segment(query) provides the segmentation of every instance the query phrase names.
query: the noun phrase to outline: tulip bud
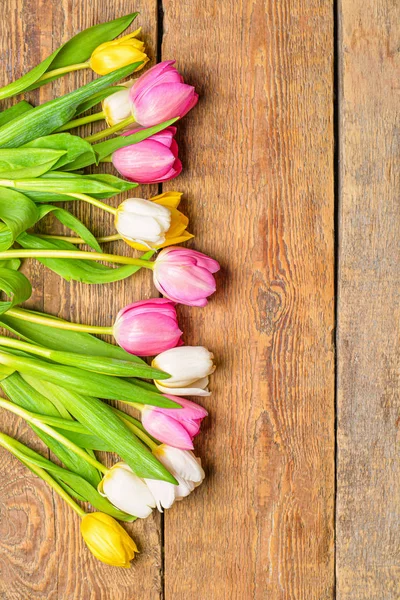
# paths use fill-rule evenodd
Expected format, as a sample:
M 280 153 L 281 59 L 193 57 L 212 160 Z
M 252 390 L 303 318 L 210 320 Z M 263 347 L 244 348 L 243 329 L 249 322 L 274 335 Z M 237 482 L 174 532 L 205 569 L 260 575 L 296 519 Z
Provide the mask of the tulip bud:
M 141 518 L 145 518 L 149 516 L 155 506 L 154 500 L 144 481 L 133 473 L 132 469 L 126 463 L 120 462 L 113 466 L 103 478 L 98 487 L 99 493 L 107 498 L 117 508 L 131 515 Z
M 136 38 L 142 28 L 140 28 L 132 33 L 115 40 L 103 43 L 94 50 L 90 58 L 89 63 L 90 68 L 96 73 L 100 75 L 105 75 L 130 64 L 141 61 L 142 63 L 135 71 L 139 71 L 149 60 L 144 50 L 144 43 Z
M 203 347 L 199 346 L 183 346 L 181 347 L 168 350 L 158 355 L 152 362 L 153 367 L 169 373 L 171 377 L 165 381 L 153 381 L 160 391 L 164 393 L 172 393 L 179 396 L 195 395 L 202 396 L 210 396 L 208 388 L 209 376 L 217 369 L 213 363 L 213 354 Z
M 117 91 L 106 98 L 102 102 L 102 107 L 108 127 L 111 127 L 123 121 L 132 115 L 131 104 L 129 98 L 129 91 L 134 81 L 130 79 L 130 81 L 120 84 L 127 89 Z
M 204 480 L 205 474 L 201 466 L 201 460 L 195 456 L 192 452 L 175 448 L 162 444 L 155 449 L 153 453 L 157 458 L 170 472 L 178 482 L 178 486 L 162 481 L 145 479 L 146 482 L 155 499 L 159 511 L 163 512 L 162 508 L 170 508 L 174 502 L 188 496 Z
M 110 516 L 100 512 L 86 514 L 82 519 L 81 524 L 81 532 L 86 545 L 95 557 L 106 564 L 128 568 L 130 567 L 130 561 L 133 560 L 135 552 L 138 552 L 136 544 L 128 534 L 117 521 Z
M 172 60 L 157 64 L 136 80 L 130 91 L 130 100 L 135 121 L 144 127 L 149 127 L 176 117 L 182 118 L 192 108 L 197 104 L 198 96 L 194 87 L 183 83 L 183 79 L 177 70 L 172 65 L 176 62 Z
M 180 243 L 194 237 L 186 231 L 188 223 L 187 217 L 177 210 L 180 200 L 181 194 L 177 192 L 166 192 L 148 200 L 137 198 L 129 198 L 118 207 L 115 222 L 116 229 L 128 244 L 138 250 L 146 250 L 150 248 L 161 248 L 168 245 Z
M 207 297 L 214 293 L 217 288 L 213 274 L 220 269 L 218 262 L 199 252 L 185 248 L 169 247 L 161 251 L 154 263 L 153 278 L 154 284 L 158 291 L 171 300 L 175 302 L 192 306 L 205 306 L 207 302 Z
M 115 225 L 118 232 L 123 238 L 140 244 L 148 248 L 156 248 L 165 242 L 165 234 L 169 230 L 171 223 L 171 212 L 166 208 L 150 201 L 138 198 L 129 198 L 118 207 L 115 221 Z
M 112 155 L 112 161 L 115 168 L 126 178 L 131 181 L 144 184 L 157 183 L 169 180 L 178 176 L 182 170 L 182 164 L 178 157 L 178 146 L 174 138 L 176 131 L 176 127 L 168 127 L 162 131 L 142 141 L 132 145 L 126 146 L 115 151 Z M 122 135 L 129 135 L 138 130 L 132 130 Z
M 180 405 L 182 408 L 167 409 L 156 407 L 146 405 L 142 411 L 142 423 L 147 432 L 160 441 L 174 447 L 186 450 L 193 450 L 193 439 L 199 432 L 202 420 L 208 415 L 207 411 L 202 407 L 195 403 L 185 399 L 166 394 L 165 396 Z
M 181 339 L 182 332 L 179 328 L 174 303 L 166 299 L 155 298 L 130 304 L 118 313 L 113 330 L 114 336 L 118 344 L 129 353 L 139 356 L 153 356 L 161 352 L 182 344 Z

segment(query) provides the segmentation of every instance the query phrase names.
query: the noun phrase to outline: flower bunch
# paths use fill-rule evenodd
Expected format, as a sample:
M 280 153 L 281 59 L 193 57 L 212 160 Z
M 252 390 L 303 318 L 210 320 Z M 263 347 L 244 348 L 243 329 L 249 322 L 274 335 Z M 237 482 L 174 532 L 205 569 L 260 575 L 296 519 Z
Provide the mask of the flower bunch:
M 186 215 L 178 210 L 182 194 L 178 191 L 163 192 L 154 197 L 132 194 L 113 207 L 108 200 L 143 184 L 158 183 L 177 177 L 183 169 L 178 153 L 176 122 L 197 105 L 198 97 L 194 87 L 184 81 L 173 60 L 158 63 L 134 79 L 124 80 L 144 68 L 148 60 L 144 43 L 139 39 L 140 29 L 118 38 L 137 16 L 133 14 L 82 31 L 26 75 L 0 89 L 0 100 L 36 88 L 72 71 L 88 69 L 101 76 L 75 91 L 35 107 L 23 100 L 0 114 L 0 287 L 9 298 L 0 303 L 0 325 L 17 337 L 0 336 L 0 386 L 6 398 L 0 398 L 0 407 L 24 419 L 60 461 L 62 466 L 42 457 L 13 438 L 0 433 L 0 445 L 50 485 L 81 518 L 81 532 L 88 548 L 98 559 L 112 565 L 128 567 L 137 550 L 136 544 L 117 521 L 129 522 L 172 507 L 202 483 L 205 475 L 200 458 L 194 454 L 194 441 L 208 410 L 184 396 L 210 396 L 209 379 L 215 369 L 213 353 L 202 346 L 184 346 L 176 305 L 204 307 L 215 290 L 219 263 L 201 252 L 178 245 L 193 238 Z M 31 284 L 19 270 L 21 258 L 36 258 L 62 277 L 88 283 L 108 283 L 128 277 L 140 269 L 152 270 L 153 284 L 162 297 L 133 302 L 117 312 L 112 327 L 75 323 L 19 307 L 31 294 Z M 116 233 L 98 238 L 61 202 L 84 201 L 111 215 Z M 76 235 L 35 234 L 35 224 L 50 214 Z M 121 239 L 141 256 L 123 256 L 103 252 L 101 244 Z M 104 119 L 107 127 L 84 138 L 68 131 Z M 84 173 L 85 167 L 111 162 L 118 174 Z M 110 469 L 98 460 L 96 450 L 119 456 Z M 87 513 L 76 501 L 88 502 L 97 512 Z M 94 336 L 112 335 L 117 345 L 107 343 Z M 127 405 L 124 412 L 109 403 L 117 400 Z M 102 111 L 86 114 L 101 101 Z M 90 251 L 78 249 L 82 243 L 90 247 Z M 152 358 L 151 365 L 141 357 Z

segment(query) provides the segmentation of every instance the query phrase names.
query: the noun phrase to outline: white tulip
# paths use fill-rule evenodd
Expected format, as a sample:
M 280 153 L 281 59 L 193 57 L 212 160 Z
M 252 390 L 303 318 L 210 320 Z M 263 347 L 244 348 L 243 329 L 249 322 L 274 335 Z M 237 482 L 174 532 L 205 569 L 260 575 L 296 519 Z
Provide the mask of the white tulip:
M 122 237 L 133 242 L 139 243 L 150 248 L 156 247 L 164 242 L 166 232 L 170 229 L 171 223 L 171 211 L 166 207 L 151 201 L 139 198 L 129 198 L 120 204 L 117 210 L 115 221 L 115 225 L 118 232 Z
M 157 380 L 154 382 L 158 389 L 163 393 L 170 393 L 180 396 L 194 395 L 199 396 L 210 396 L 210 391 L 208 390 L 209 376 L 217 369 L 213 363 L 214 355 L 204 347 L 198 346 L 181 346 L 166 351 L 158 355 L 152 362 L 152 366 L 168 373 L 172 376 L 165 380 Z
M 153 497 L 144 480 L 135 475 L 131 469 L 127 464 L 121 462 L 114 465 L 104 477 L 100 483 L 98 488 L 101 495 L 105 496 L 115 507 L 131 515 L 141 518 L 145 518 L 149 516 L 156 505 Z
M 131 80 L 123 84 L 126 88 L 126 89 L 118 91 L 104 99 L 102 103 L 102 106 L 106 121 L 109 127 L 111 127 L 118 124 L 132 115 L 132 106 L 129 98 L 130 88 L 135 81 Z
M 163 508 L 170 508 L 176 500 L 178 501 L 189 495 L 204 480 L 205 474 L 201 466 L 201 460 L 194 455 L 192 451 L 183 450 L 163 444 L 154 449 L 153 453 L 161 463 L 165 466 L 178 482 L 178 486 L 164 481 L 146 479 L 145 481 L 153 495 L 158 509 L 161 513 Z

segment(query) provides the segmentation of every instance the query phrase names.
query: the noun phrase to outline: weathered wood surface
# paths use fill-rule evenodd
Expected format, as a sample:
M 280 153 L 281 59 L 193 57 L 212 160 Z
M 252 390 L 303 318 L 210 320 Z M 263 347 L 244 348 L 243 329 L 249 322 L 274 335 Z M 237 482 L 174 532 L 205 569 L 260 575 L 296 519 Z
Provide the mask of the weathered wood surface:
M 334 407 L 334 359 L 332 341 L 334 321 L 333 219 L 334 215 L 333 164 L 333 14 L 331 1 L 227 2 L 212 0 L 165 0 L 163 58 L 176 58 L 186 77 L 198 87 L 203 100 L 180 126 L 180 139 L 185 149 L 185 172 L 177 182 L 186 195 L 188 212 L 197 237 L 194 246 L 216 256 L 222 263 L 218 294 L 201 313 L 181 308 L 189 341 L 213 348 L 220 365 L 212 384 L 214 393 L 206 403 L 212 414 L 205 432 L 197 443 L 209 474 L 208 482 L 188 500 L 165 514 L 165 599 L 183 600 L 192 597 L 218 599 L 327 600 L 333 598 Z
M 0 597 L 10 600 L 42 599 L 163 600 L 210 599 L 332 600 L 335 596 L 334 547 L 334 364 L 333 347 L 334 307 L 334 223 L 333 86 L 334 0 L 229 2 L 164 0 L 159 12 L 155 0 L 103 2 L 5 0 L 3 11 L 12 18 L 0 21 L 4 81 L 20 74 L 74 33 L 91 24 L 137 9 L 154 52 L 157 20 L 163 13 L 161 59 L 176 58 L 187 80 L 197 85 L 202 97 L 198 106 L 179 126 L 179 141 L 185 172 L 163 188 L 185 191 L 185 208 L 196 236 L 192 246 L 215 256 L 222 264 L 218 293 L 206 309 L 179 309 L 187 343 L 206 345 L 215 352 L 220 367 L 213 379 L 213 396 L 204 402 L 212 414 L 196 446 L 209 474 L 204 486 L 164 515 L 130 526 L 143 551 L 129 572 L 99 565 L 82 546 L 76 517 L 36 478 L 1 452 L 0 507 Z M 398 78 L 399 5 L 389 0 L 342 0 L 339 9 L 341 23 L 338 49 L 341 63 L 339 137 L 341 157 L 338 336 L 338 469 L 336 597 L 341 600 L 393 600 L 399 596 L 399 564 L 398 357 L 399 280 L 398 257 Z M 66 283 L 37 264 L 28 264 L 35 292 L 30 305 L 71 319 L 109 324 L 119 307 L 135 298 L 154 295 L 147 273 L 102 288 Z M 38 102 L 89 80 L 91 75 L 73 75 L 32 95 Z M 88 207 L 75 205 L 76 212 L 99 233 L 108 229 L 109 218 Z M 2 414 L 4 429 L 43 451 L 28 430 Z
M 128 527 L 142 551 L 130 570 L 109 567 L 96 560 L 87 550 L 79 532 L 79 519 L 67 506 L 40 481 L 5 453 L 1 452 L 0 507 L 0 597 L 9 600 L 130 600 L 134 597 L 146 600 L 159 600 L 161 593 L 161 569 L 162 563 L 160 517 L 155 515 Z M 126 14 L 136 9 L 141 11 L 140 20 L 152 57 L 156 49 L 156 0 L 147 0 L 133 6 L 131 1 L 125 0 L 83 2 L 66 0 L 50 2 L 46 0 L 8 0 L 2 4 L 2 9 L 11 19 L 1 18 L 2 81 L 18 76 L 47 56 L 64 41 L 88 26 Z M 68 283 L 36 262 L 30 260 L 25 269 L 32 281 L 34 293 L 28 305 L 75 321 L 111 325 L 118 309 L 134 300 L 153 296 L 155 291 L 147 273 L 140 273 L 125 281 L 104 286 L 92 286 L 76 283 Z M 92 79 L 90 71 L 69 76 L 43 88 L 30 96 L 38 103 L 73 89 Z M 112 232 L 111 216 L 82 203 L 69 205 L 97 234 Z M 35 441 L 35 436 L 1 411 L 2 428 L 37 448 L 44 448 Z M 112 251 L 122 254 L 130 251 L 124 243 L 113 245 Z M 151 190 L 144 190 L 145 195 L 156 190 L 154 185 Z M 98 123 L 91 130 L 101 127 Z
M 341 0 L 340 127 L 340 216 L 338 334 L 338 445 L 337 546 L 337 600 L 394 600 L 400 598 L 400 546 L 399 373 L 400 279 L 399 252 L 400 213 L 399 196 L 400 167 L 399 150 L 400 7 L 398 2 L 365 0 Z

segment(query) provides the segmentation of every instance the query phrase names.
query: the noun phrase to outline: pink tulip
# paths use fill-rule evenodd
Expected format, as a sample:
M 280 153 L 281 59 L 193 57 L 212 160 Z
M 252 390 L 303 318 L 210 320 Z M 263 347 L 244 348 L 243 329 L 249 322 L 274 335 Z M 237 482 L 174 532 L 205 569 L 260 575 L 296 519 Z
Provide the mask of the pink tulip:
M 182 398 L 171 395 L 164 395 L 168 398 L 182 406 L 182 408 L 170 409 L 166 409 L 150 406 L 145 406 L 142 412 L 142 423 L 148 433 L 160 441 L 174 447 L 186 450 L 193 450 L 193 438 L 199 433 L 201 422 L 208 414 L 205 409 L 193 402 Z
M 112 161 L 115 168 L 125 177 L 129 180 L 144 184 L 156 183 L 169 180 L 179 175 L 182 170 L 182 164 L 178 157 L 178 146 L 174 138 L 176 131 L 176 127 L 168 127 L 162 131 L 136 144 L 121 148 L 114 152 L 112 156 Z M 123 135 L 128 135 L 133 133 L 138 130 L 132 130 Z
M 189 249 L 171 246 L 162 250 L 154 263 L 153 277 L 156 288 L 167 298 L 176 302 L 192 306 L 205 306 L 207 302 L 207 297 L 214 293 L 217 288 L 213 274 L 219 270 L 220 266 L 218 262 L 199 252 Z
M 183 78 L 173 66 L 174 60 L 158 63 L 135 81 L 130 90 L 129 96 L 135 121 L 143 127 L 149 127 L 176 117 L 182 117 L 197 104 L 198 96 L 194 87 L 183 83 Z
M 118 314 L 114 326 L 113 333 L 118 344 L 129 353 L 139 356 L 152 356 L 182 344 L 181 338 L 182 332 L 179 328 L 174 303 L 169 300 L 160 298 L 154 298 L 149 300 L 136 302 L 125 307 Z

